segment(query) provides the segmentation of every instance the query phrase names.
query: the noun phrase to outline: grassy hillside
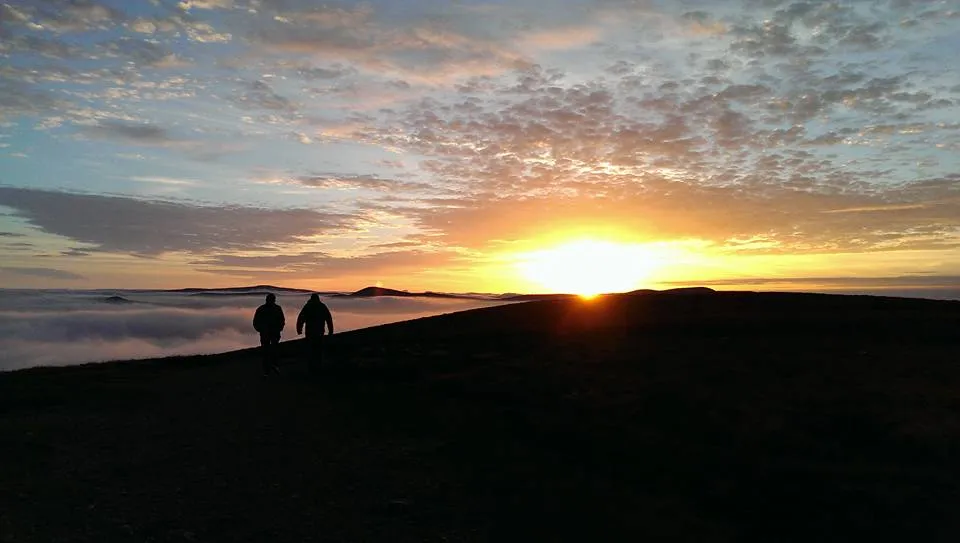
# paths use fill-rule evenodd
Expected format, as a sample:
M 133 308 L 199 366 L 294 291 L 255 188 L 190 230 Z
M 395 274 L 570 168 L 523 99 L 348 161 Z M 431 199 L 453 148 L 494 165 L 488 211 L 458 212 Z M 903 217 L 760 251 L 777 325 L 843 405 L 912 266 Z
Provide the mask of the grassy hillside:
M 283 343 L 283 376 L 262 380 L 255 352 L 0 373 L 0 541 L 455 541 L 524 540 L 843 541 L 872 539 L 955 540 L 960 510 L 960 303 L 817 295 L 729 293 L 675 293 L 548 301 L 488 308 L 345 333 L 328 341 L 331 370 L 313 382 L 304 376 L 300 342 Z

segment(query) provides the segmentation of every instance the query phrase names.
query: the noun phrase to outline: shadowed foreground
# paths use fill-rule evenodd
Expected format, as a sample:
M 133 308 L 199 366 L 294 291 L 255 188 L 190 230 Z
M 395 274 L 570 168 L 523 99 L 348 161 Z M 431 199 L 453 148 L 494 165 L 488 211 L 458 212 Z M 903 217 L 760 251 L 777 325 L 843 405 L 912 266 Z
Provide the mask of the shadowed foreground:
M 335 335 L 328 345 L 334 368 L 315 383 L 304 379 L 299 342 L 282 343 L 284 376 L 262 380 L 255 352 L 19 372 L 0 375 L 0 541 L 434 541 L 636 539 L 699 541 L 956 540 L 960 519 L 960 303 L 840 296 L 730 293 L 672 293 L 539 302 L 490 308 Z

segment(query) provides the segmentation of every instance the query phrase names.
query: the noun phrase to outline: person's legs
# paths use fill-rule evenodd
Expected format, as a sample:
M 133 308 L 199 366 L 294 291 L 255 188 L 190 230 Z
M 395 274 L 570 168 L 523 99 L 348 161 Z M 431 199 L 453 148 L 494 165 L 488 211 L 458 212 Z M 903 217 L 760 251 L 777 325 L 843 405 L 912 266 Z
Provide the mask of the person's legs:
M 278 335 L 271 338 L 270 349 L 270 359 L 271 369 L 274 373 L 279 375 L 280 371 L 278 363 L 278 348 L 280 340 L 280 336 Z
M 280 374 L 279 367 L 276 360 L 277 354 L 277 349 L 280 338 L 276 336 L 261 334 L 261 360 L 263 375 L 265 376 L 271 373 Z
M 271 366 L 270 357 L 271 356 L 270 349 L 270 337 L 261 333 L 260 338 L 261 349 L 260 349 L 262 373 L 265 376 L 269 375 Z
M 319 373 L 322 361 L 322 336 L 307 337 L 308 343 L 307 364 L 308 373 L 313 374 Z

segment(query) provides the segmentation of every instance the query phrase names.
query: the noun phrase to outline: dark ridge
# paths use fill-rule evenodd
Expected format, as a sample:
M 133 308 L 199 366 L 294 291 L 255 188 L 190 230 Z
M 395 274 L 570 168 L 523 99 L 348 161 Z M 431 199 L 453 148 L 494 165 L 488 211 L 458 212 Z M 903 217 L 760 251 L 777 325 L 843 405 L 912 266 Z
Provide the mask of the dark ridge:
M 665 290 L 660 292 L 671 294 L 688 295 L 701 295 L 710 294 L 716 292 L 714 289 L 707 287 L 681 287 L 679 288 L 674 288 Z M 658 292 L 656 291 L 649 290 L 647 291 L 634 291 L 634 293 L 643 292 L 647 293 Z
M 138 303 L 131 300 L 125 298 L 121 296 L 114 295 L 102 299 L 101 301 L 104 303 L 115 304 L 131 304 Z
M 406 297 L 415 296 L 415 294 L 409 292 L 386 288 L 382 287 L 370 286 L 346 295 L 350 297 L 374 297 L 383 296 Z
M 382 287 L 370 286 L 348 294 L 332 294 L 331 297 L 365 298 L 374 297 L 411 297 L 434 298 L 457 299 L 481 299 L 475 296 L 456 294 L 440 293 L 428 291 L 424 292 L 412 292 L 404 291 Z
M 644 295 L 651 294 L 659 292 L 658 291 L 651 289 L 638 289 L 624 294 L 633 295 Z
M 314 292 L 310 290 L 293 288 L 281 287 L 270 285 L 256 285 L 254 286 L 228 287 L 222 288 L 192 288 L 170 289 L 161 290 L 160 292 L 179 293 L 212 293 L 216 294 L 221 293 L 231 293 L 235 294 L 252 293 L 261 293 L 272 292 L 301 293 L 308 294 Z

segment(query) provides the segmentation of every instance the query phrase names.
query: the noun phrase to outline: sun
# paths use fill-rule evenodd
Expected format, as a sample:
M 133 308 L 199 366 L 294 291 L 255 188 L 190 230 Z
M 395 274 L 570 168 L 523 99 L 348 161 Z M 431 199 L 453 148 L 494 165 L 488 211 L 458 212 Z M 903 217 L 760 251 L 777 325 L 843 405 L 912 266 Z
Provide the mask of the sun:
M 589 239 L 582 239 L 569 242 L 547 249 L 519 255 L 517 265 L 520 273 L 527 279 L 550 291 L 577 294 L 588 297 L 603 293 L 624 292 L 639 288 L 640 284 L 647 280 L 660 264 L 655 253 L 643 245 L 619 243 Z

